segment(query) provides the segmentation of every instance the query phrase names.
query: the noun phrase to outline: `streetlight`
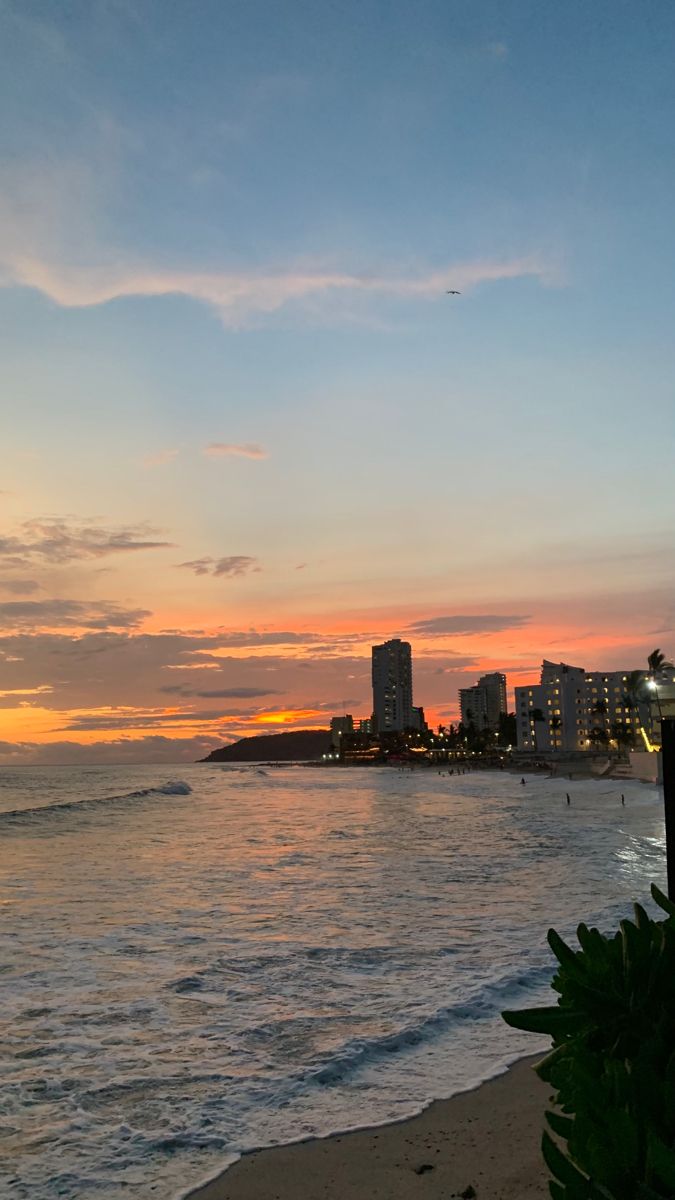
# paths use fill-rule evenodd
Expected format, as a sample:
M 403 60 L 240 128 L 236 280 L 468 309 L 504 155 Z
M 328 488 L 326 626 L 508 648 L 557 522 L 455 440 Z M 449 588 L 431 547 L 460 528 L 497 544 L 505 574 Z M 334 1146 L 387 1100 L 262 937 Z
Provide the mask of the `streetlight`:
M 666 844 L 666 858 L 668 895 L 671 900 L 675 900 L 675 717 L 664 717 L 656 678 L 647 679 L 648 690 L 655 695 L 659 715 L 661 750 L 661 776 L 663 788 Z
M 659 716 L 659 720 L 663 721 L 663 716 L 660 697 L 657 683 L 654 678 L 650 678 L 647 682 L 647 686 L 651 692 L 653 692 L 656 699 Z

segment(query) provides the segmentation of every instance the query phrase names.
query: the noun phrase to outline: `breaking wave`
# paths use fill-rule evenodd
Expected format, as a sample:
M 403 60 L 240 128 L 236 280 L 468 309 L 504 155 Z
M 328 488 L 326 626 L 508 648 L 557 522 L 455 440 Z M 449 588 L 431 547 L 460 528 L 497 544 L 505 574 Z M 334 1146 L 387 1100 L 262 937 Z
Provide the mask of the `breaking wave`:
M 192 793 L 192 787 L 185 781 L 177 780 L 156 786 L 132 791 L 119 795 L 96 797 L 79 801 L 71 801 L 42 806 L 11 810 L 0 814 L 0 829 L 15 826 L 24 828 L 55 821 L 74 814 L 95 812 L 134 803 L 144 799 L 163 796 L 186 796 Z
M 433 1040 L 447 1033 L 456 1025 L 490 1020 L 496 1017 L 510 1004 L 519 1005 L 525 996 L 530 996 L 551 981 L 551 964 L 544 962 L 529 970 L 507 975 L 501 979 L 493 981 L 469 994 L 464 1001 L 444 1007 L 383 1036 L 371 1038 L 355 1038 L 345 1044 L 327 1061 L 303 1072 L 301 1078 L 303 1082 L 318 1085 L 329 1085 L 337 1083 L 372 1062 Z

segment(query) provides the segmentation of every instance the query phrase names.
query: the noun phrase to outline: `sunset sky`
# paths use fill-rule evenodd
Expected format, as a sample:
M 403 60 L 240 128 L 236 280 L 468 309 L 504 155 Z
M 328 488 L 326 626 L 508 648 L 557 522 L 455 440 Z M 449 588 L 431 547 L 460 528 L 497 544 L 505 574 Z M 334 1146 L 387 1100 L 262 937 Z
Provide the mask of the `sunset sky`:
M 0 0 L 0 740 L 1 763 L 191 760 L 240 735 L 326 724 L 334 712 L 371 713 L 370 645 L 392 635 L 413 643 L 415 700 L 437 722 L 456 716 L 458 691 L 485 669 L 505 669 L 511 686 L 535 678 L 543 656 L 597 669 L 639 666 L 656 645 L 675 653 L 674 458 L 675 446 L 675 9 L 669 0 L 546 3 L 541 0 L 285 0 L 44 0 Z

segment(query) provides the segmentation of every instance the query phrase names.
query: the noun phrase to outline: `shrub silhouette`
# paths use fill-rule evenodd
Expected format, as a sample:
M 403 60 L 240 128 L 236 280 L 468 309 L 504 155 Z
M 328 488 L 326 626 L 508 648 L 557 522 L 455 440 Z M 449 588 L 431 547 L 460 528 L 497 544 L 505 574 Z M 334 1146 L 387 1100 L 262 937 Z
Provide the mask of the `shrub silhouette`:
M 652 920 L 640 905 L 635 905 L 635 921 L 621 921 L 619 931 L 610 938 L 582 924 L 577 931 L 580 950 L 573 950 L 551 929 L 547 938 L 559 964 L 551 985 L 560 995 L 555 1006 L 503 1013 L 506 1023 L 522 1030 L 552 1035 L 553 1049 L 536 1067 L 537 1073 L 556 1090 L 556 1111 L 546 1112 L 547 1121 L 558 1142 L 545 1131 L 542 1142 L 543 1155 L 553 1178 L 548 1185 L 553 1200 L 671 1200 L 675 1195 L 675 905 L 652 885 L 652 897 L 667 915 L 664 920 Z

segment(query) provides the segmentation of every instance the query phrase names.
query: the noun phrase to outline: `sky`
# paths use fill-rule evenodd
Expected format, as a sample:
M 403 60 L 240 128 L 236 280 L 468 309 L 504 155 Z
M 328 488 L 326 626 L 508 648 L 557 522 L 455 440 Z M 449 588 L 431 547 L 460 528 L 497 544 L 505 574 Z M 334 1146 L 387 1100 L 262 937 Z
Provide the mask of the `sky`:
M 486 670 L 505 670 L 510 687 L 536 679 L 543 656 L 595 669 L 639 667 L 654 646 L 675 652 L 674 510 L 675 10 L 669 0 L 546 3 L 541 0 L 285 0 L 60 0 L 0 0 L 0 763 L 188 761 L 240 736 L 325 725 L 334 713 L 370 714 L 370 646 L 394 635 L 413 645 L 415 700 L 436 723 L 457 717 L 457 690 Z

